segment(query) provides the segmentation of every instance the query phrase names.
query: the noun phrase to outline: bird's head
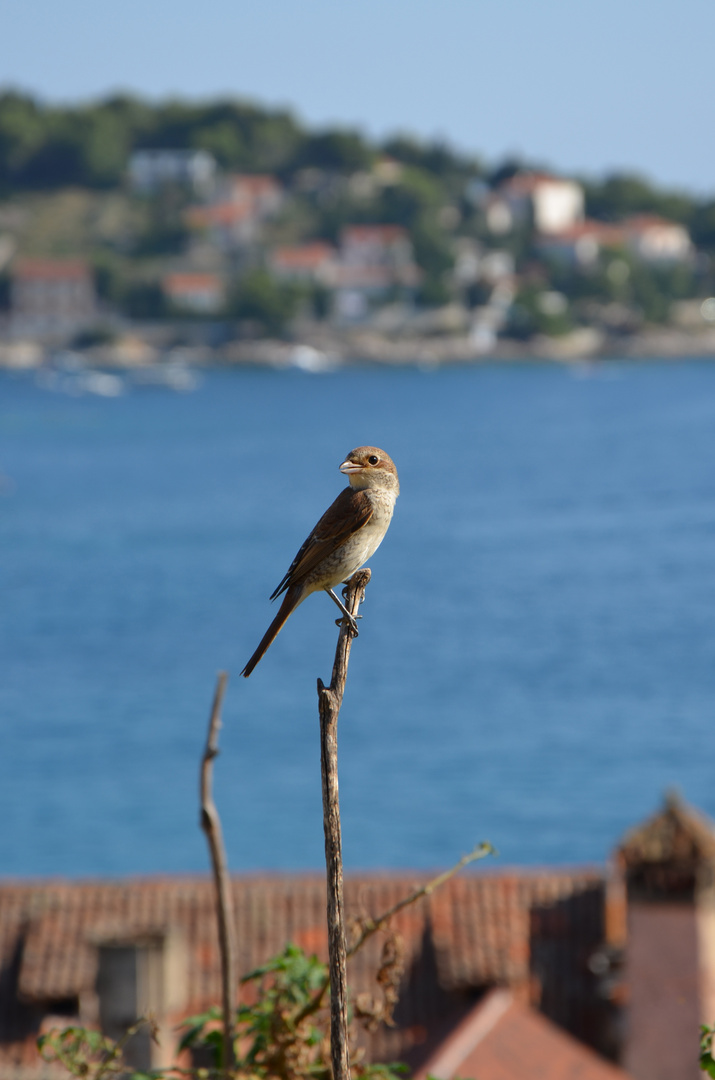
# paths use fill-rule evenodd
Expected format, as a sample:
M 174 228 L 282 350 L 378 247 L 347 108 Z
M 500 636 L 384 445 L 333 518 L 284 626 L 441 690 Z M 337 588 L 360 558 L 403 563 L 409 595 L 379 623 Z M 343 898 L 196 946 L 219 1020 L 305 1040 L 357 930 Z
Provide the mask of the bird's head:
M 381 449 L 371 446 L 361 446 L 351 451 L 340 466 L 340 471 L 347 475 L 351 486 L 356 489 L 381 488 L 394 492 L 395 495 L 399 494 L 399 482 L 396 468 L 391 458 Z

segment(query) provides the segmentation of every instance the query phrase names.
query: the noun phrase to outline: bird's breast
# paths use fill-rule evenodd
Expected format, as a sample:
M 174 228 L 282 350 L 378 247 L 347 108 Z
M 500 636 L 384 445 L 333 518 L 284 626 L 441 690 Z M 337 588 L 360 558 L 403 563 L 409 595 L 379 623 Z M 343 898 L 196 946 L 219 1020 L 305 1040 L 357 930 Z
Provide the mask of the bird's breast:
M 369 520 L 363 528 L 356 533 L 355 540 L 359 537 L 363 544 L 365 550 L 364 561 L 371 557 L 383 539 L 391 521 L 394 509 L 395 499 L 391 492 L 370 491 L 370 500 L 373 512 Z

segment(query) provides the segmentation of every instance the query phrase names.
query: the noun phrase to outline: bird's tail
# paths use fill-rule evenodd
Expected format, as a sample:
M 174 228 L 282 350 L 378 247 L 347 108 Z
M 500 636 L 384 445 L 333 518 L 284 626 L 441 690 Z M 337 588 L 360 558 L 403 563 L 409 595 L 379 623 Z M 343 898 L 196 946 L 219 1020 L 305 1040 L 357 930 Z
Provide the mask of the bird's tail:
M 240 674 L 247 678 L 252 672 L 274 640 L 292 612 L 298 606 L 305 595 L 301 586 L 293 586 L 288 589 L 274 620 L 273 620 L 254 653 Z

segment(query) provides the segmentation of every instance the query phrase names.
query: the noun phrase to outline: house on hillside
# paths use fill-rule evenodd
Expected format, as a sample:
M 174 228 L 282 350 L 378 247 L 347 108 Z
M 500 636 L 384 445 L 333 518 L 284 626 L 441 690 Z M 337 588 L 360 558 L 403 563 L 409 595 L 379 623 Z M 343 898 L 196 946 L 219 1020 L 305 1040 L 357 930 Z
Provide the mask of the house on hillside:
M 505 180 L 484 198 L 483 206 L 488 228 L 494 234 L 505 234 L 521 226 L 530 225 L 538 232 L 547 235 L 560 233 L 583 221 L 585 202 L 583 187 L 575 181 L 556 177 L 546 173 L 524 172 Z
M 608 223 L 592 220 L 584 220 L 560 231 L 536 235 L 535 246 L 539 253 L 567 263 L 572 266 L 586 268 L 595 264 L 604 249 L 624 249 L 642 261 L 651 264 L 669 264 L 689 261 L 692 257 L 694 249 L 688 232 L 683 226 L 654 215 L 637 215 L 618 223 Z
M 636 215 L 625 220 L 622 225 L 626 246 L 638 258 L 645 262 L 658 264 L 684 262 L 692 258 L 694 250 L 688 230 L 684 226 L 655 215 Z
M 623 248 L 627 239 L 624 230 L 621 226 L 590 220 L 586 220 L 569 227 L 558 233 L 542 234 L 536 237 L 535 248 L 539 254 L 572 267 L 584 269 L 595 266 L 603 250 Z
M 88 263 L 81 259 L 43 258 L 21 258 L 14 262 L 11 271 L 11 302 L 10 325 L 12 334 L 17 337 L 28 337 L 42 341 L 62 341 L 91 326 L 96 320 L 98 315 L 93 273 Z
M 196 194 L 208 195 L 215 181 L 217 164 L 213 155 L 204 150 L 178 149 L 146 149 L 136 151 L 131 154 L 128 165 L 128 175 L 130 186 L 136 192 L 142 194 L 153 194 L 166 185 L 178 185 L 186 187 Z
M 329 244 L 319 241 L 315 241 L 297 245 L 276 247 L 268 256 L 268 266 L 270 271 L 278 280 L 319 285 L 329 287 L 335 283 L 338 254 L 336 248 Z
M 267 220 L 277 215 L 283 207 L 286 197 L 283 185 L 271 174 L 230 174 L 223 178 L 219 187 L 218 195 L 222 200 L 249 207 L 253 216 L 259 220 Z
M 184 220 L 188 229 L 194 233 L 205 237 L 209 244 L 226 254 L 249 247 L 258 241 L 260 234 L 260 222 L 245 204 L 224 201 L 189 207 L 184 214 Z
M 165 276 L 162 280 L 162 290 L 169 303 L 177 310 L 200 315 L 216 314 L 223 308 L 225 301 L 225 287 L 223 279 L 218 274 L 202 272 L 175 272 Z
M 260 241 L 264 223 L 279 213 L 285 202 L 285 193 L 283 187 L 273 176 L 265 175 L 232 174 L 223 178 L 216 187 L 209 201 L 190 207 L 185 213 L 185 221 L 192 230 L 205 233 L 209 241 L 223 252 L 230 253 L 249 247 Z
M 338 253 L 338 263 L 334 277 L 335 299 L 335 313 L 339 321 L 359 321 L 365 317 L 373 301 L 383 299 L 392 291 L 409 295 L 419 283 L 421 274 L 415 262 L 411 240 L 406 229 L 393 225 L 351 225 L 341 231 Z

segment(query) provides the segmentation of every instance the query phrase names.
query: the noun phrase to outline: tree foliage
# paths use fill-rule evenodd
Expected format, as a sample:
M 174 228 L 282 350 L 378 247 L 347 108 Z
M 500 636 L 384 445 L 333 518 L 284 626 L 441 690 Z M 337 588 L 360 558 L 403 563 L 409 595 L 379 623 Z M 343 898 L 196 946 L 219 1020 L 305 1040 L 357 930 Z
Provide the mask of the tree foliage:
M 695 208 L 695 200 L 683 193 L 660 190 L 638 175 L 618 172 L 601 181 L 584 181 L 587 217 L 608 221 L 617 221 L 634 214 L 654 214 L 686 225 L 690 224 Z
M 277 171 L 295 165 L 308 137 L 289 113 L 281 110 L 268 110 L 243 102 L 226 100 L 197 105 L 177 99 L 153 105 L 131 96 L 114 96 L 96 103 L 60 107 L 43 105 L 30 95 L 8 90 L 0 95 L 0 190 L 51 189 L 72 184 L 101 189 L 122 183 L 130 151 L 145 148 L 210 149 L 222 167 L 255 171 Z
M 0 190 L 47 190 L 68 185 L 104 188 L 122 183 L 129 153 L 142 148 L 205 149 L 213 154 L 222 168 L 255 172 L 291 173 L 306 166 L 345 173 L 369 168 L 381 150 L 359 132 L 336 127 L 317 132 L 306 131 L 289 111 L 263 108 L 248 102 L 230 99 L 196 103 L 176 98 L 154 104 L 128 94 L 114 95 L 93 103 L 62 106 L 46 105 L 31 95 L 11 89 L 0 93 Z M 475 175 L 477 165 L 441 144 L 400 137 L 385 143 L 381 151 L 444 181 L 453 176 Z
M 272 335 L 281 335 L 290 319 L 295 315 L 303 293 L 299 287 L 278 281 L 263 269 L 256 269 L 248 273 L 239 280 L 228 304 L 228 313 L 238 319 L 257 323 L 263 332 Z

